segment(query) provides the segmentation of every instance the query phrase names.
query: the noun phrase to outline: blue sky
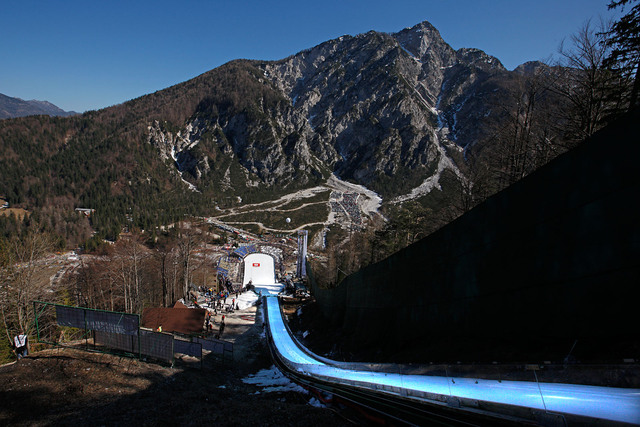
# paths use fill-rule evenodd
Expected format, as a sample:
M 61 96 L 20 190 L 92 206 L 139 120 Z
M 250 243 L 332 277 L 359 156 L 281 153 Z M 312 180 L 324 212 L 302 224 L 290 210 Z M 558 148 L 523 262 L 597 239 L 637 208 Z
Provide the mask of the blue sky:
M 347 34 L 354 35 L 369 31 L 396 32 L 425 20 L 430 21 L 453 48 L 475 47 L 497 57 L 509 70 L 528 60 L 546 59 L 556 52 L 559 43 L 591 18 L 620 16 L 607 10 L 608 0 L 350 0 L 309 1 L 181 0 L 177 1 L 155 0 L 82 0 L 3 0 L 0 4 L 0 93 L 24 99 L 47 100 L 66 110 L 82 111 L 110 106 L 182 82 L 234 59 L 242 58 L 267 60 L 280 59 L 333 38 Z

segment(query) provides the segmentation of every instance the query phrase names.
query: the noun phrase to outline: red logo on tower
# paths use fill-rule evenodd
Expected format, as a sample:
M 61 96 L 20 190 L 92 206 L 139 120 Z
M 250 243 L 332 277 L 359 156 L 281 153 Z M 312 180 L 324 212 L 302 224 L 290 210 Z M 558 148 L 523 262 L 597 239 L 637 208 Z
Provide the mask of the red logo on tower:
M 260 267 L 260 263 L 255 262 L 251 265 L 254 267 Z

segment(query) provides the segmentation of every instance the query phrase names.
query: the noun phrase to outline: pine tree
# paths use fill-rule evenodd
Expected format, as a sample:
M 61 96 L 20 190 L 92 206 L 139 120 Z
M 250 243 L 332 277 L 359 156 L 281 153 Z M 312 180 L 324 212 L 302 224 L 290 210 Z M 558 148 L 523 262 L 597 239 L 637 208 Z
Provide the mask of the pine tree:
M 627 13 L 614 23 L 608 35 L 609 39 L 608 41 L 612 47 L 612 52 L 604 63 L 612 68 L 618 69 L 633 82 L 629 102 L 629 110 L 631 110 L 637 105 L 640 88 L 639 63 L 640 65 L 640 3 L 636 0 L 613 0 L 608 4 L 609 9 L 624 7 L 633 3 L 637 3 Z

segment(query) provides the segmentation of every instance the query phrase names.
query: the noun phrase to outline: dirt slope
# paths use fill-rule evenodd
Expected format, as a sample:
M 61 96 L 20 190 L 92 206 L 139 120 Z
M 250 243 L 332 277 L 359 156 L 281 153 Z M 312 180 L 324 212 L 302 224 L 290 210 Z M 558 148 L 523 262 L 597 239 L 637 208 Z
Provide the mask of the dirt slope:
M 33 354 L 19 362 L 0 367 L 0 425 L 28 425 L 33 426 L 54 425 L 201 425 L 212 422 L 218 425 L 259 426 L 285 426 L 289 425 L 324 426 L 346 425 L 346 421 L 331 410 L 318 408 L 308 405 L 311 395 L 292 392 L 264 393 L 261 387 L 243 383 L 242 379 L 272 365 L 264 339 L 260 337 L 263 322 L 259 319 L 247 328 L 229 328 L 225 338 L 232 338 L 236 345 L 234 361 L 225 363 L 210 357 L 205 357 L 202 370 L 180 366 L 172 368 L 132 359 L 71 349 L 52 349 Z

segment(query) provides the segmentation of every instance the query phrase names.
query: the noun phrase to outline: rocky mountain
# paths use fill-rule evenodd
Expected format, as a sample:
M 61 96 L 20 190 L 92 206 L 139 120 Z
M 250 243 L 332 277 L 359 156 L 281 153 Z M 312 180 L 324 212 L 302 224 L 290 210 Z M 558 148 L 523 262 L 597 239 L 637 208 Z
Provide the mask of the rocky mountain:
M 164 215 L 169 205 L 176 215 L 188 208 L 192 213 L 231 203 L 239 197 L 246 202 L 258 201 L 322 183 L 333 174 L 378 192 L 386 203 L 415 199 L 441 187 L 443 179 L 463 182 L 464 151 L 480 143 L 491 130 L 487 123 L 507 107 L 511 83 L 533 66 L 508 72 L 498 60 L 477 49 L 452 49 L 431 24 L 425 22 L 393 34 L 374 32 L 337 38 L 278 61 L 233 61 L 178 85 L 108 108 L 68 118 L 28 118 L 0 121 L 0 168 L 2 175 L 0 191 L 11 203 L 50 204 L 62 199 L 105 211 L 138 213 L 146 218 L 141 225 L 161 220 L 161 214 L 147 215 L 156 208 Z
M 195 181 L 205 179 L 211 168 L 208 156 L 196 156 L 193 149 L 201 142 L 200 136 L 208 132 L 214 135 L 206 148 L 217 146 L 222 152 L 234 156 L 243 168 L 265 184 L 287 186 L 290 182 L 307 183 L 333 172 L 342 178 L 370 187 L 387 197 L 409 198 L 427 192 L 437 184 L 439 175 L 446 169 L 459 176 L 456 163 L 461 151 L 476 142 L 483 131 L 477 121 L 488 114 L 495 97 L 487 96 L 497 90 L 496 80 L 508 80 L 510 74 L 498 60 L 477 49 L 453 50 L 431 24 L 425 22 L 394 34 L 371 32 L 353 37 L 343 36 L 276 62 L 244 62 L 241 67 L 261 95 L 255 96 L 249 109 L 240 111 L 223 107 L 218 100 L 204 99 L 189 120 L 180 126 L 178 133 L 162 132 L 156 123 L 150 126 L 149 140 L 166 159 L 170 151 L 179 170 L 190 174 Z
M 28 101 L 0 94 L 0 119 L 14 118 L 35 115 L 64 116 L 79 114 L 73 111 L 68 112 L 61 109 L 50 102 L 33 100 Z

